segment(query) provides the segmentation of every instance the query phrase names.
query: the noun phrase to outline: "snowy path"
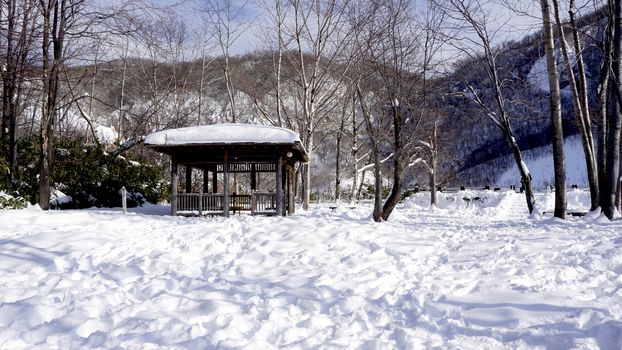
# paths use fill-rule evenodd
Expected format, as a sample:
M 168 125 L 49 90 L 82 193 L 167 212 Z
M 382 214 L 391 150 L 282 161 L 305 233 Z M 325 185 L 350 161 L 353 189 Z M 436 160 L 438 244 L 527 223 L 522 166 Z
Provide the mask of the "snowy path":
M 369 219 L 370 208 L 329 210 L 320 208 L 288 218 L 237 217 L 230 219 L 198 219 L 98 211 L 41 212 L 36 210 L 0 211 L 0 349 L 55 348 L 205 349 L 226 348 L 269 349 L 273 348 L 372 349 L 454 348 L 459 349 L 532 348 L 563 349 L 620 349 L 622 345 L 622 222 L 610 223 L 577 219 L 564 222 L 546 218 L 530 220 L 515 210 L 522 196 L 504 196 L 495 206 L 483 208 L 440 209 L 428 210 L 409 204 L 395 213 L 392 222 L 377 224 Z

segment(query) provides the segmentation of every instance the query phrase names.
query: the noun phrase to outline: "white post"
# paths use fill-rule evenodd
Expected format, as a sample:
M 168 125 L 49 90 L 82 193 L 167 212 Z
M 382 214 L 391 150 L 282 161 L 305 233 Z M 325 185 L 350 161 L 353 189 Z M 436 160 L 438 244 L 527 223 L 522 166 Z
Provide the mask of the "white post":
M 127 192 L 124 186 L 123 186 L 120 191 L 121 191 L 122 203 L 123 213 L 126 214 L 127 212 L 127 200 L 126 202 L 127 196 Z

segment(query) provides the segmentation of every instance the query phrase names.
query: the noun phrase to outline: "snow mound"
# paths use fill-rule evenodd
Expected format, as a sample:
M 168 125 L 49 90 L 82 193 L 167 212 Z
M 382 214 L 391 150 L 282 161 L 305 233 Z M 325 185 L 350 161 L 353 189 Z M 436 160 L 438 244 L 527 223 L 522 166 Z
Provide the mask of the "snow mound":
M 493 217 L 522 216 L 527 213 L 527 209 L 524 194 L 519 194 L 509 190 L 498 191 L 484 190 L 472 190 L 468 190 L 453 192 L 437 192 L 437 206 L 432 210 L 444 210 L 455 215 L 482 215 L 488 217 Z M 406 208 L 423 209 L 429 208 L 430 196 L 430 192 L 420 192 L 411 196 L 403 202 Z

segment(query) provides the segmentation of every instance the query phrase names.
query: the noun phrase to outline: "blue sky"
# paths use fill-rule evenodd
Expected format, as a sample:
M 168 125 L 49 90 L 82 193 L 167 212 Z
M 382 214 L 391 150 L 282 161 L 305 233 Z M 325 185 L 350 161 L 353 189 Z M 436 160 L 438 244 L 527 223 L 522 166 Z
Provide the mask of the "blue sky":
M 493 20 L 489 28 L 495 35 L 495 44 L 510 40 L 516 40 L 541 28 L 540 9 L 537 0 L 481 0 L 489 11 Z M 246 30 L 232 46 L 231 53 L 235 55 L 244 54 L 262 48 L 263 44 L 261 37 L 269 23 L 269 16 L 266 11 L 264 3 L 272 7 L 274 0 L 235 0 L 233 5 L 237 7 L 244 6 L 241 15 L 243 20 L 251 23 Z M 202 3 L 209 0 L 150 0 L 154 3 L 164 6 L 174 6 L 176 11 L 185 19 L 190 26 L 196 28 L 200 27 L 202 21 L 200 8 Z M 587 13 L 593 10 L 592 0 L 576 0 L 578 8 L 584 7 L 581 13 Z M 427 4 L 427 0 L 421 0 L 418 4 Z M 562 0 L 562 7 L 566 9 L 566 1 Z M 567 10 L 561 10 L 564 15 Z M 515 10 L 508 8 L 512 6 Z

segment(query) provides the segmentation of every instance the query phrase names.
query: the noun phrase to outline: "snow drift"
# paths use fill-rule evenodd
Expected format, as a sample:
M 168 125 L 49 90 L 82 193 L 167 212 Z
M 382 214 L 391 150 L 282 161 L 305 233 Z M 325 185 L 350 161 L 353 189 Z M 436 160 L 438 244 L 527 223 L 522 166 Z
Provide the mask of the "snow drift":
M 531 219 L 517 206 L 522 196 L 508 192 L 484 191 L 443 196 L 438 208 L 430 209 L 425 203 L 427 194 L 421 193 L 401 205 L 388 223 L 373 223 L 368 205 L 357 209 L 316 207 L 311 211 L 286 218 L 237 216 L 230 219 L 166 217 L 167 207 L 147 207 L 126 215 L 114 210 L 64 211 L 17 210 L 0 212 L 0 349 L 62 348 L 193 349 L 237 348 L 410 349 L 425 348 L 476 349 L 524 348 L 575 349 L 619 349 L 622 345 L 622 223 L 580 218 L 562 222 L 548 217 Z

